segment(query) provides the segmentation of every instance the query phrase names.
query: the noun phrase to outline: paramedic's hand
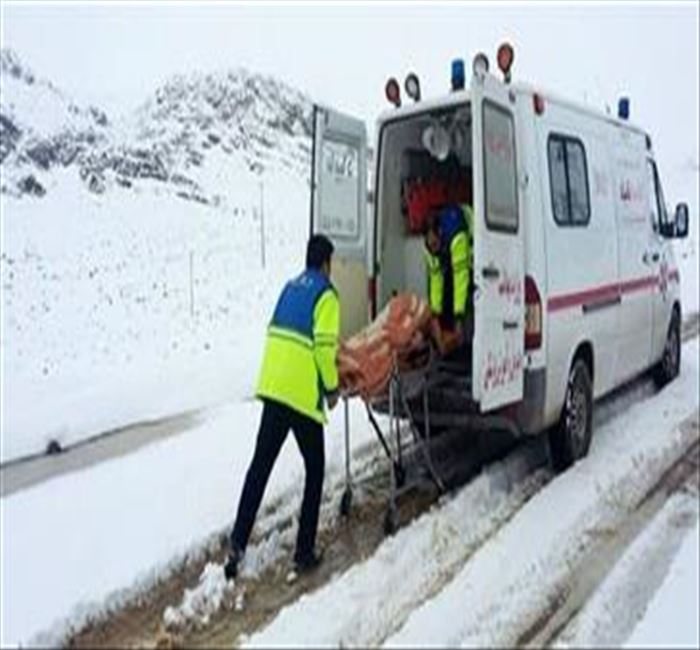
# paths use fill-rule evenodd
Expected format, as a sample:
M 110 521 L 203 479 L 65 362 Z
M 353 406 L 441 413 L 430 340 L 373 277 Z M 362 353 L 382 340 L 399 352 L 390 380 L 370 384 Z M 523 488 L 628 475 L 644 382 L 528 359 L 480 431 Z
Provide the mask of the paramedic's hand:
M 326 399 L 328 406 L 330 410 L 334 409 L 338 401 L 339 397 L 339 390 L 335 390 L 330 392 L 326 395 Z

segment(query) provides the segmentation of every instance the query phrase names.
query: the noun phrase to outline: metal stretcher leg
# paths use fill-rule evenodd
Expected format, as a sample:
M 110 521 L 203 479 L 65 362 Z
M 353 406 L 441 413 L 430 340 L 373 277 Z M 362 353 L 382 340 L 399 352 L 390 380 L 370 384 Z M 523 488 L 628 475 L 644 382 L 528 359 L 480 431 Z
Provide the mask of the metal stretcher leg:
M 343 397 L 344 407 L 344 424 L 345 446 L 345 473 L 346 485 L 341 499 L 340 512 L 342 516 L 349 516 L 352 500 L 352 482 L 350 464 L 350 435 L 349 412 L 349 406 L 347 397 Z
M 419 435 L 418 427 L 405 395 L 401 392 L 402 405 L 407 416 L 417 445 L 420 448 L 422 456 L 431 479 L 440 492 L 444 492 L 444 485 L 437 473 L 433 464 L 430 449 L 431 442 L 430 437 L 429 414 L 429 407 L 427 385 L 424 381 L 422 389 L 422 402 L 424 422 L 424 436 Z

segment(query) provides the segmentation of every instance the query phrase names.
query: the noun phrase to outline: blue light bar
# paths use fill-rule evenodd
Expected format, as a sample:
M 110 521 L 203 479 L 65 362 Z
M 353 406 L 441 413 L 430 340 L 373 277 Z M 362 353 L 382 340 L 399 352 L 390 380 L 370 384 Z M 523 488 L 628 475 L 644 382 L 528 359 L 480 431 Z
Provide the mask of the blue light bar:
M 452 74 L 451 78 L 452 88 L 453 91 L 460 90 L 464 89 L 465 83 L 464 63 L 463 59 L 456 59 L 452 61 Z
M 619 119 L 625 120 L 629 120 L 630 106 L 630 101 L 628 97 L 620 97 L 618 104 L 618 115 Z

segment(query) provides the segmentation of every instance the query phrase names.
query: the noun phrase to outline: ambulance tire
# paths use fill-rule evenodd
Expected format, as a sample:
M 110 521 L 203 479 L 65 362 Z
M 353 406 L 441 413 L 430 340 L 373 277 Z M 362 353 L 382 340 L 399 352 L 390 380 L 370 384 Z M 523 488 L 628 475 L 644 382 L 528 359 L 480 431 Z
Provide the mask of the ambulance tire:
M 657 365 L 653 368 L 652 375 L 657 388 L 662 388 L 678 376 L 680 371 L 681 349 L 680 319 L 678 316 L 678 312 L 674 310 L 667 336 L 662 358 Z
M 592 382 L 588 366 L 582 358 L 576 358 L 568 377 L 565 400 L 559 422 L 549 433 L 550 452 L 553 468 L 557 471 L 563 471 L 588 454 L 592 435 L 593 395 Z

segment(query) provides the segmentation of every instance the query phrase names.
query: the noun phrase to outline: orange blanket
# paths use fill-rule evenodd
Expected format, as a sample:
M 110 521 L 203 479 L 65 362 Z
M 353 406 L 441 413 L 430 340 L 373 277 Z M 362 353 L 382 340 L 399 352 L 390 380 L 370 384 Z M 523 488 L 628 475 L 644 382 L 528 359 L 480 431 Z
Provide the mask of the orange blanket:
M 425 349 L 430 332 L 430 310 L 428 304 L 421 298 L 413 294 L 405 293 L 393 297 L 375 320 L 362 331 L 341 344 L 338 353 L 338 366 L 341 391 L 347 395 L 359 395 L 365 399 L 379 396 L 385 393 L 394 363 L 400 368 L 412 367 L 416 354 Z

